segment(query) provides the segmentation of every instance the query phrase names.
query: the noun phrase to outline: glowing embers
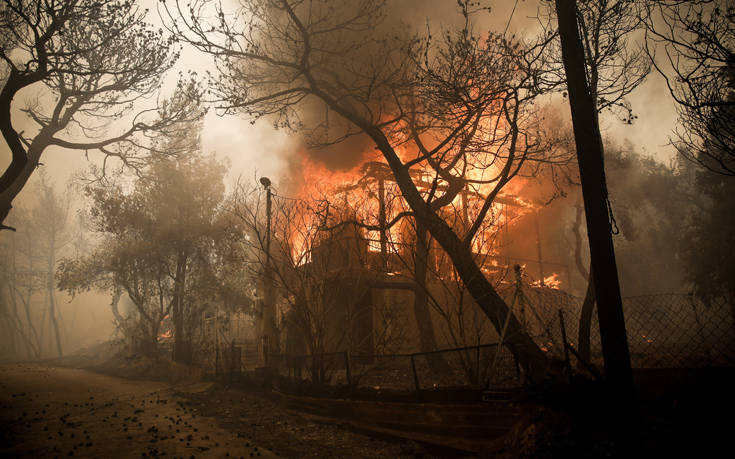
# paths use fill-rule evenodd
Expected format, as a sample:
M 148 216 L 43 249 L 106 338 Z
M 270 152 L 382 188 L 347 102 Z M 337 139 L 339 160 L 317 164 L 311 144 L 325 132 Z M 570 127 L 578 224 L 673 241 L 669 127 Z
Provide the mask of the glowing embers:
M 557 273 L 554 273 L 549 276 L 544 277 L 543 281 L 539 280 L 533 281 L 530 285 L 537 288 L 544 287 L 554 289 L 560 289 L 561 285 L 561 281 Z
M 173 324 L 170 315 L 166 314 L 168 315 L 164 316 L 160 323 L 159 333 L 157 337 L 157 342 L 165 342 L 170 340 L 174 337 Z

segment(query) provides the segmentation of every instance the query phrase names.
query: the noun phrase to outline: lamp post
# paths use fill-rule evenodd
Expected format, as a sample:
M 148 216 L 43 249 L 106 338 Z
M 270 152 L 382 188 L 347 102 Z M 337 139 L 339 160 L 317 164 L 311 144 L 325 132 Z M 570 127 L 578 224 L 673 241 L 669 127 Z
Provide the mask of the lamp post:
M 266 192 L 267 201 L 266 202 L 266 214 L 267 218 L 266 237 L 266 267 L 269 268 L 270 266 L 270 243 L 271 221 L 272 195 L 271 186 L 271 182 L 269 178 L 265 177 L 261 177 L 259 181 L 263 185 Z
M 275 315 L 273 301 L 273 291 L 271 265 L 271 255 L 270 251 L 271 237 L 272 190 L 270 178 L 262 177 L 259 180 L 266 192 L 266 219 L 267 217 L 265 248 L 266 258 L 263 276 L 263 283 L 264 289 L 262 319 L 263 326 L 262 331 L 264 362 L 265 366 L 269 367 L 269 358 L 270 348 L 274 341 L 275 337 Z

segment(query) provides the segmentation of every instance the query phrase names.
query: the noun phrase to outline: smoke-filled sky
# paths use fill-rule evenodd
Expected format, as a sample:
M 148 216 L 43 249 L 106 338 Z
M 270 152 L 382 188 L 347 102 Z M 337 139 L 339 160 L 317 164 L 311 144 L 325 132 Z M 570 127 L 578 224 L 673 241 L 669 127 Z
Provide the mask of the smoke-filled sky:
M 211 111 L 205 121 L 202 139 L 205 152 L 214 152 L 231 163 L 230 177 L 242 176 L 250 178 L 257 174 L 270 176 L 276 184 L 293 180 L 288 176 L 298 172 L 298 153 L 301 143 L 292 133 L 276 130 L 268 120 L 263 119 L 253 125 L 248 120 L 234 116 L 221 117 Z M 606 134 L 620 144 L 628 140 L 638 151 L 647 153 L 667 163 L 674 151 L 667 144 L 676 120 L 675 108 L 661 77 L 652 73 L 645 82 L 628 97 L 638 118 L 633 125 L 626 125 L 611 117 L 602 119 Z M 391 0 L 389 4 L 394 17 L 423 30 L 428 26 L 435 30 L 446 25 L 451 18 L 459 18 L 454 0 Z M 490 1 L 492 11 L 481 25 L 496 30 L 502 30 L 512 15 L 509 31 L 520 36 L 535 33 L 538 22 L 534 18 L 539 2 L 529 1 Z M 86 168 L 89 163 L 82 152 L 52 148 L 47 151 L 42 159 L 43 166 L 56 183 L 65 183 L 74 172 Z M 175 82 L 178 70 L 197 70 L 200 75 L 212 68 L 209 57 L 185 48 L 176 69 L 171 72 L 169 80 Z M 160 25 L 155 0 L 139 0 L 144 8 L 150 8 L 149 19 L 155 26 Z M 4 142 L 0 146 L 0 167 L 6 167 L 11 157 Z M 26 93 L 14 101 L 17 110 L 35 95 Z M 349 161 L 334 162 L 333 167 L 342 168 L 352 166 Z M 314 158 L 328 158 L 329 152 L 315 152 Z M 15 128 L 20 131 L 28 127 L 16 122 Z M 91 155 L 92 162 L 100 160 Z M 234 4 L 234 0 L 229 0 L 224 3 Z

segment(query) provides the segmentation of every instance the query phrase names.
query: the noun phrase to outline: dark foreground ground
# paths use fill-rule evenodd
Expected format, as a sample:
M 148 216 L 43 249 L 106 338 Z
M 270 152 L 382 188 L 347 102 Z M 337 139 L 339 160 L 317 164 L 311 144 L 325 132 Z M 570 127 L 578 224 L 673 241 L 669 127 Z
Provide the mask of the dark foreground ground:
M 488 449 L 467 453 L 404 437 L 356 428 L 355 423 L 287 409 L 282 399 L 258 388 L 244 386 L 239 388 L 202 380 L 200 375 L 171 368 L 154 371 L 118 367 L 114 364 L 92 366 L 93 370 L 69 367 L 69 361 L 40 364 L 9 364 L 0 366 L 0 457 L 207 457 L 307 457 L 322 458 L 477 457 L 526 458 L 609 457 L 728 457 L 733 424 L 733 392 L 735 386 L 731 371 L 685 374 L 670 373 L 640 376 L 641 389 L 636 402 L 629 405 L 607 398 L 597 385 L 579 384 L 526 396 L 522 402 L 515 402 L 521 414 L 508 422 L 508 434 L 487 444 Z M 162 379 L 168 374 L 168 381 L 146 381 L 145 376 Z
M 317 422 L 281 409 L 273 403 L 249 393 L 225 389 L 210 382 L 176 383 L 136 380 L 100 374 L 85 370 L 33 364 L 17 364 L 0 366 L 0 457 L 90 457 L 101 458 L 161 456 L 178 457 L 354 457 L 379 458 L 402 457 L 427 457 L 426 451 L 412 441 L 385 441 L 351 431 L 336 424 Z

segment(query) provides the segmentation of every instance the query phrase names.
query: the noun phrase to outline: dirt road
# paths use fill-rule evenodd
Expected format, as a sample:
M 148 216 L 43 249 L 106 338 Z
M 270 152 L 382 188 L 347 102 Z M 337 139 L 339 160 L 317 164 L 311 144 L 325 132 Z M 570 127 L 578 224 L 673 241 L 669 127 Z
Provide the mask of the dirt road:
M 194 409 L 187 407 L 167 383 L 130 380 L 98 374 L 83 370 L 24 364 L 0 367 L 0 457 L 142 457 L 151 456 L 186 457 L 276 457 L 275 454 L 260 447 L 251 439 L 219 427 L 213 418 L 199 416 Z M 207 389 L 207 382 L 196 385 L 175 388 L 194 391 Z
M 379 439 L 330 422 L 320 422 L 290 411 L 256 395 L 215 385 L 207 382 L 171 385 L 165 382 L 134 380 L 100 374 L 80 369 L 54 367 L 37 364 L 0 365 L 0 457 L 71 457 L 115 458 L 164 456 L 185 458 L 202 457 L 393 458 L 433 457 L 413 441 Z

